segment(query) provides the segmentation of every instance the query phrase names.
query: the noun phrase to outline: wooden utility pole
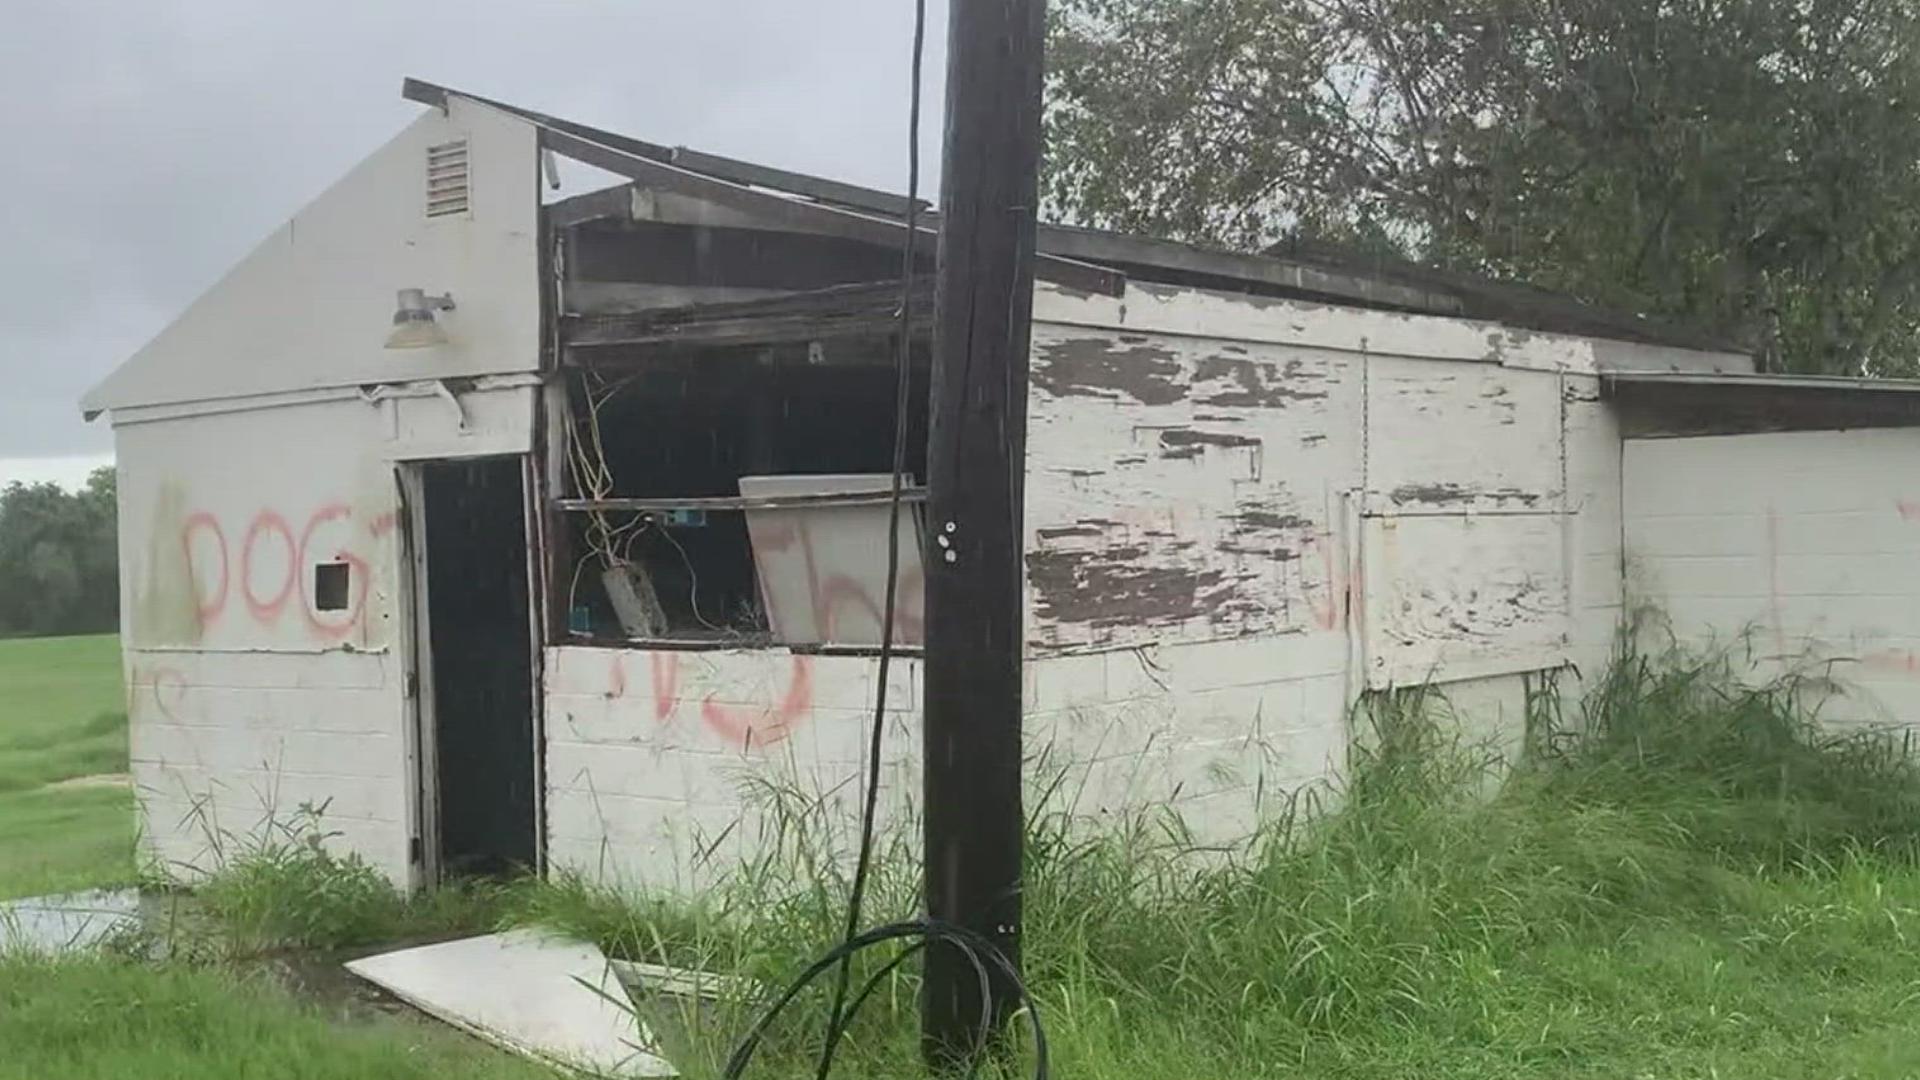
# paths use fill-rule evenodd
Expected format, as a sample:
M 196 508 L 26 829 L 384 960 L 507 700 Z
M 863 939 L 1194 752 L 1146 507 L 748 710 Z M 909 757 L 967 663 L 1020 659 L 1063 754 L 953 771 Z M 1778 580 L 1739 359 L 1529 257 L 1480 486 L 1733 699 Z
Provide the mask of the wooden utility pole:
M 948 30 L 948 67 L 930 411 L 927 520 L 924 727 L 925 892 L 929 918 L 966 927 L 990 937 L 1017 968 L 1021 914 L 1022 810 L 1023 490 L 1044 33 L 1044 0 L 952 0 Z M 934 1064 L 950 1064 L 968 1054 L 1000 1027 L 1017 1003 L 1009 979 L 997 970 L 988 982 L 987 1030 L 983 1032 L 980 978 L 966 954 L 953 944 L 934 942 L 926 953 L 922 1008 L 923 1047 Z

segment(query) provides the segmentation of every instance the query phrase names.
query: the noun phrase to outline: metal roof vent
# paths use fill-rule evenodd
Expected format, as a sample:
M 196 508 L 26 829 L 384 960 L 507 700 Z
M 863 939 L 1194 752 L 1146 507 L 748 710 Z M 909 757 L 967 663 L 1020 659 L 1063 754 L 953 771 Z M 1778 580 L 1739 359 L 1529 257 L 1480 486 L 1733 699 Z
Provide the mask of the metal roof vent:
M 470 208 L 470 183 L 468 141 L 463 139 L 427 147 L 426 194 L 426 217 L 431 218 L 467 214 Z

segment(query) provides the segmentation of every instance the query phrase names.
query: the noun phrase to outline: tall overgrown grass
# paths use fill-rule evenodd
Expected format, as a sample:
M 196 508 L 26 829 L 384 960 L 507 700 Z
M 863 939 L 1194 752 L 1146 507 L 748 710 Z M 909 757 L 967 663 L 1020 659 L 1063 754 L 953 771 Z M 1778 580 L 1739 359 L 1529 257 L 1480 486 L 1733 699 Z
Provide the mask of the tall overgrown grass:
M 1418 689 L 1374 696 L 1355 711 L 1351 772 L 1339 788 L 1299 793 L 1292 812 L 1231 854 L 1199 847 L 1174 815 L 1147 811 L 1094 832 L 1062 816 L 1038 815 L 1030 828 L 1025 897 L 1025 968 L 1052 1040 L 1057 1076 L 1218 1075 L 1222 1076 L 1901 1075 L 1920 1075 L 1920 980 L 1909 969 L 1920 906 L 1920 772 L 1906 740 L 1875 731 L 1833 731 L 1818 724 L 1819 688 L 1793 679 L 1745 687 L 1722 660 L 1626 651 L 1576 709 L 1564 708 L 1550 679 L 1529 704 L 1528 754 L 1514 763 L 1460 738 L 1437 691 Z M 782 984 L 837 939 L 846 889 L 846 837 L 798 794 L 773 792 L 775 834 L 760 858 L 696 899 L 638 898 L 573 877 L 519 886 L 490 898 L 499 922 L 536 921 L 596 940 L 613 955 L 663 960 Z M 854 1026 L 836 1075 L 895 1076 L 915 1068 L 916 986 L 911 963 L 887 979 Z M 686 1075 L 713 1075 L 752 1016 L 751 1003 L 730 1003 L 656 1024 Z M 805 1074 L 824 1025 L 824 991 L 777 1024 L 755 1070 L 768 1077 Z M 910 834 L 888 835 L 867 909 L 876 923 L 919 909 Z M 858 966 L 875 971 L 886 958 L 877 951 Z

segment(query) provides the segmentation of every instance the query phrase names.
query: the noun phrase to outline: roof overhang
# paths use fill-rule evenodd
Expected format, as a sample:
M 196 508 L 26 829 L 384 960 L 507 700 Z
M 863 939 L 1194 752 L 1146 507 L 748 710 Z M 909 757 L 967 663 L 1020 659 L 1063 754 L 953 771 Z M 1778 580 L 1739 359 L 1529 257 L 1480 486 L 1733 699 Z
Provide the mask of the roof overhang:
M 1320 245 L 1282 244 L 1256 254 L 1080 227 L 1037 224 L 1035 278 L 1088 292 L 1122 296 L 1127 278 L 1368 308 L 1487 321 L 1522 329 L 1744 357 L 1741 346 L 1687 329 L 1589 305 L 1546 290 Z M 406 79 L 401 93 L 410 100 L 441 108 L 452 96 L 486 105 L 537 126 L 543 148 L 630 179 L 634 185 L 589 192 L 548 206 L 549 224 L 574 225 L 596 220 L 633 220 L 636 190 L 700 201 L 756 228 L 824 234 L 895 247 L 904 244 L 910 208 L 922 238 L 937 237 L 937 216 L 927 204 L 883 191 L 679 147 L 665 146 L 419 80 Z
M 1631 438 L 1672 437 L 1787 431 L 1920 426 L 1920 380 L 1810 375 L 1621 371 L 1602 374 L 1602 392 L 1615 404 L 1623 436 Z
M 403 82 L 403 97 L 440 108 L 451 97 L 465 98 L 517 117 L 538 129 L 541 148 L 662 191 L 684 194 L 800 231 L 829 233 L 884 246 L 904 248 L 910 227 L 932 251 L 938 229 L 890 215 L 907 213 L 909 201 L 899 196 L 679 148 L 669 148 L 410 78 Z M 1062 286 L 1115 296 L 1124 294 L 1125 274 L 1110 268 L 1042 253 L 1034 259 L 1034 277 Z

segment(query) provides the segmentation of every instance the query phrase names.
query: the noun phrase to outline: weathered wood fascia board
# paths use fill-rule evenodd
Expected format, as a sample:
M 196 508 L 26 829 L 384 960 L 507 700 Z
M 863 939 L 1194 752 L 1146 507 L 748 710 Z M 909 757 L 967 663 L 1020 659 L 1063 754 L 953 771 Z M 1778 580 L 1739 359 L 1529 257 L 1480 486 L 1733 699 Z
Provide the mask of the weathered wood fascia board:
M 624 151 L 736 183 L 767 187 L 827 202 L 880 213 L 904 215 L 910 203 L 905 197 L 879 190 L 680 147 L 656 144 L 495 100 L 407 77 L 402 86 L 402 98 L 444 109 L 449 95 L 464 98 L 541 125 L 574 134 Z
M 1641 373 L 1630 377 L 1603 377 L 1602 391 L 1618 416 L 1623 438 L 1660 438 L 1868 428 L 1920 427 L 1920 385 L 1839 384 L 1815 377 L 1649 377 Z
M 631 185 L 625 184 L 591 191 L 561 199 L 543 206 L 542 211 L 549 226 L 556 229 L 562 229 L 594 221 L 610 220 L 619 221 L 633 221 L 633 194 L 636 189 Z
M 271 646 L 230 646 L 178 645 L 129 642 L 124 643 L 123 651 L 129 654 L 176 655 L 199 654 L 227 656 L 249 655 L 264 656 L 289 656 L 315 658 L 323 656 L 344 656 L 363 657 L 378 664 L 394 653 L 394 647 L 388 644 L 366 645 L 347 643 L 329 645 Z
M 707 640 L 688 638 L 631 638 L 581 637 L 571 632 L 566 640 L 554 641 L 544 647 L 549 654 L 564 650 L 593 650 L 641 654 L 651 652 L 708 652 L 741 655 L 752 653 L 771 653 L 783 656 L 814 656 L 832 658 L 877 658 L 881 651 L 878 647 L 831 644 L 799 645 L 774 641 L 770 636 L 747 640 Z M 889 651 L 895 661 L 924 659 L 923 646 L 896 644 Z
M 750 497 L 737 496 L 639 497 L 609 497 L 593 499 L 565 498 L 553 499 L 552 506 L 564 512 L 640 512 L 686 510 L 731 511 L 797 510 L 827 507 L 859 507 L 891 504 L 891 493 L 883 492 Z M 902 490 L 900 499 L 903 504 L 925 503 L 927 492 L 923 486 L 908 486 Z
M 1035 322 L 1087 327 L 1118 333 L 1152 333 L 1250 343 L 1289 345 L 1368 355 L 1483 362 L 1521 369 L 1592 374 L 1596 368 L 1592 340 L 1530 331 L 1449 316 L 1410 314 L 1129 281 L 1123 297 L 1109 297 L 1068 290 L 1046 282 L 1036 285 Z
M 566 347 L 583 347 L 681 344 L 686 345 L 763 344 L 894 333 L 899 328 L 901 291 L 899 282 L 878 282 L 795 292 L 759 299 L 678 306 L 616 315 L 570 315 L 562 317 L 561 336 Z M 931 278 L 915 280 L 914 333 L 930 329 L 933 313 Z
M 1457 313 L 1463 309 L 1459 299 L 1448 294 L 1355 275 L 1337 273 L 1275 257 L 1208 249 L 1173 241 L 1043 223 L 1038 232 L 1038 247 L 1042 252 L 1098 263 L 1119 263 L 1243 281 L 1247 283 L 1314 294 L 1321 297 L 1437 313 Z
M 661 190 L 692 195 L 729 208 L 765 216 L 771 228 L 819 232 L 885 247 L 903 247 L 908 230 L 904 222 L 769 192 L 709 176 L 611 146 L 556 127 L 539 124 L 541 147 Z M 1117 296 L 1124 289 L 1125 275 L 1115 270 L 1054 256 L 1040 255 L 1035 258 L 1035 276 L 1082 291 Z M 938 238 L 935 230 L 921 226 L 916 230 L 931 250 Z

